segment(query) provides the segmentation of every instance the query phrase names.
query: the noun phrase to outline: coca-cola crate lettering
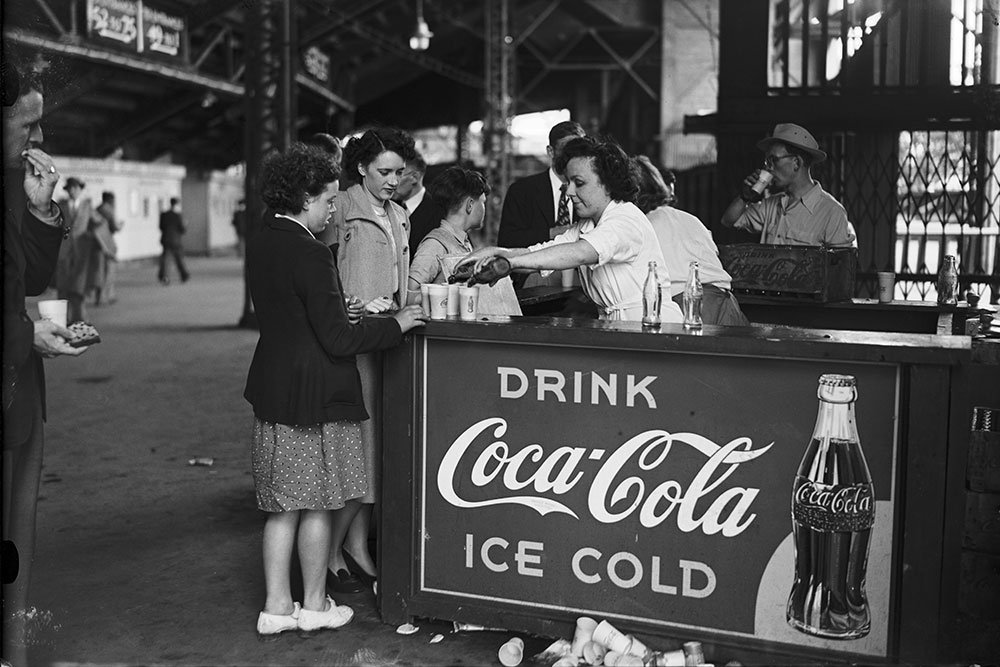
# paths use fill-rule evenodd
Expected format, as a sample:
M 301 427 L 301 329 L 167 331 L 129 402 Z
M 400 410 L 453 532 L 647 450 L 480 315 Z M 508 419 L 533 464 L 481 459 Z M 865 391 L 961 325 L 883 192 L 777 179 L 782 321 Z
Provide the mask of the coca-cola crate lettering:
M 732 278 L 732 288 L 735 293 L 822 303 L 851 299 L 854 295 L 857 258 L 857 251 L 851 247 L 841 249 L 804 246 L 771 245 L 749 243 L 721 246 L 719 250 L 722 263 Z

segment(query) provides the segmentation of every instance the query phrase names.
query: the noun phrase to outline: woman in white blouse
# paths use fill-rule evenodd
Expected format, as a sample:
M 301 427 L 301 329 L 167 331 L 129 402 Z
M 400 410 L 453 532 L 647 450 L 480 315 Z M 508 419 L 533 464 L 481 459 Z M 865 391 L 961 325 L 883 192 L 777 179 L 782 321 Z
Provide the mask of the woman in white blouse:
M 585 137 L 573 140 L 565 146 L 556 169 L 565 173 L 568 180 L 567 192 L 573 204 L 576 222 L 565 232 L 550 241 L 519 249 L 485 248 L 468 255 L 462 263 L 476 261 L 478 266 L 493 256 L 503 256 L 510 260 L 513 271 L 547 271 L 577 268 L 584 291 L 597 306 L 601 319 L 639 321 L 642 317 L 642 292 L 650 261 L 656 261 L 661 285 L 665 296 L 669 294 L 670 280 L 655 233 L 649 221 L 633 201 L 638 192 L 637 172 L 625 152 L 616 144 Z M 663 322 L 683 322 L 681 309 L 667 297 L 662 301 L 661 318 Z

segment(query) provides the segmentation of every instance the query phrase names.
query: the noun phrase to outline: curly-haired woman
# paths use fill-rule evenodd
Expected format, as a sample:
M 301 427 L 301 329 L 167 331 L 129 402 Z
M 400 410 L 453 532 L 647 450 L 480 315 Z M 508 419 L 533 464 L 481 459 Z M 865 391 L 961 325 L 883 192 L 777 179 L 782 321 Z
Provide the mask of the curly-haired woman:
M 326 594 L 326 572 L 332 534 L 344 534 L 368 488 L 369 475 L 361 443 L 361 426 L 368 418 L 354 355 L 384 349 L 399 344 L 403 333 L 423 322 L 422 309 L 413 306 L 401 309 L 391 317 L 353 320 L 348 314 L 334 256 L 316 237 L 327 225 L 338 194 L 339 167 L 320 149 L 296 143 L 288 151 L 269 155 L 264 161 L 261 180 L 262 198 L 273 213 L 250 244 L 247 252 L 248 278 L 260 331 L 244 394 L 253 407 L 252 460 L 258 508 L 268 513 L 262 538 L 267 602 L 257 621 L 258 634 L 271 635 L 294 629 L 309 631 L 338 627 L 352 620 L 352 609 L 337 605 Z M 301 605 L 292 599 L 290 580 L 291 555 L 297 543 L 302 574 L 303 598 Z
M 409 223 L 407 212 L 391 199 L 398 185 L 406 163 L 417 155 L 412 136 L 398 129 L 377 127 L 350 139 L 343 151 L 344 177 L 355 182 L 343 193 L 329 228 L 321 240 L 336 247 L 341 278 L 348 294 L 360 299 L 368 313 L 391 312 L 403 306 L 406 301 L 410 254 L 408 245 Z M 331 588 L 344 593 L 359 592 L 376 577 L 376 568 L 368 549 L 372 508 L 377 499 L 381 446 L 380 414 L 382 365 L 380 354 L 365 354 L 357 357 L 365 401 L 371 410 L 373 419 L 363 425 L 362 436 L 366 459 L 370 468 L 369 491 L 361 500 L 362 505 L 350 529 L 342 550 L 335 545 L 331 550 L 329 563 Z
M 508 257 L 513 271 L 578 269 L 583 290 L 597 306 L 602 320 L 640 320 L 642 316 L 642 292 L 650 261 L 656 261 L 663 291 L 669 294 L 670 281 L 654 231 L 647 218 L 633 202 L 638 192 L 637 173 L 629 158 L 617 144 L 584 136 L 569 142 L 557 160 L 556 170 L 565 172 L 568 180 L 567 192 L 573 204 L 577 221 L 565 232 L 550 241 L 519 249 L 485 248 L 470 254 L 462 262 L 476 261 L 480 265 L 493 256 Z M 663 322 L 683 322 L 680 307 L 665 298 L 660 309 Z

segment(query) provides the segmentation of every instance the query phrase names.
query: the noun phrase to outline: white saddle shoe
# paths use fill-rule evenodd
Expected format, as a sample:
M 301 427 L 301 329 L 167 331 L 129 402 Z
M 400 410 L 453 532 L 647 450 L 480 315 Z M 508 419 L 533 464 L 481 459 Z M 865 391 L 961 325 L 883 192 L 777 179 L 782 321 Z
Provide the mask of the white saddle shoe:
M 350 607 L 336 604 L 332 598 L 327 596 L 329 607 L 326 611 L 313 611 L 302 609 L 299 613 L 297 626 L 299 630 L 309 632 L 317 630 L 338 628 L 347 624 L 352 620 L 354 613 Z
M 262 611 L 259 614 L 256 627 L 258 635 L 265 636 L 276 635 L 286 631 L 298 629 L 298 620 L 302 610 L 299 603 L 295 601 L 293 611 L 290 615 L 269 614 Z

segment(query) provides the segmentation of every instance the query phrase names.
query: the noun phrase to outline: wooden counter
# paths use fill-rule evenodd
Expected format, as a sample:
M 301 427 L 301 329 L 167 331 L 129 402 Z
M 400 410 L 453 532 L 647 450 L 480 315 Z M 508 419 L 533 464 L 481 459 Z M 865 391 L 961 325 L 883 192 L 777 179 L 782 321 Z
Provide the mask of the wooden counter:
M 431 322 L 386 355 L 382 508 L 379 545 L 381 614 L 388 624 L 429 617 L 571 638 L 574 619 L 584 614 L 636 634 L 653 648 L 674 648 L 680 640 L 702 640 L 708 661 L 751 655 L 817 659 L 931 661 L 956 605 L 969 427 L 966 374 L 973 350 L 969 337 L 802 329 L 778 326 L 709 327 L 696 334 L 672 324 L 650 333 L 636 323 L 527 317 Z M 876 489 L 877 513 L 868 562 L 867 589 L 873 615 L 870 635 L 856 640 L 822 640 L 790 628 L 783 618 L 792 569 L 790 498 L 794 474 L 815 423 L 817 377 L 830 372 L 858 377 L 858 428 Z M 746 458 L 733 464 L 732 451 Z

